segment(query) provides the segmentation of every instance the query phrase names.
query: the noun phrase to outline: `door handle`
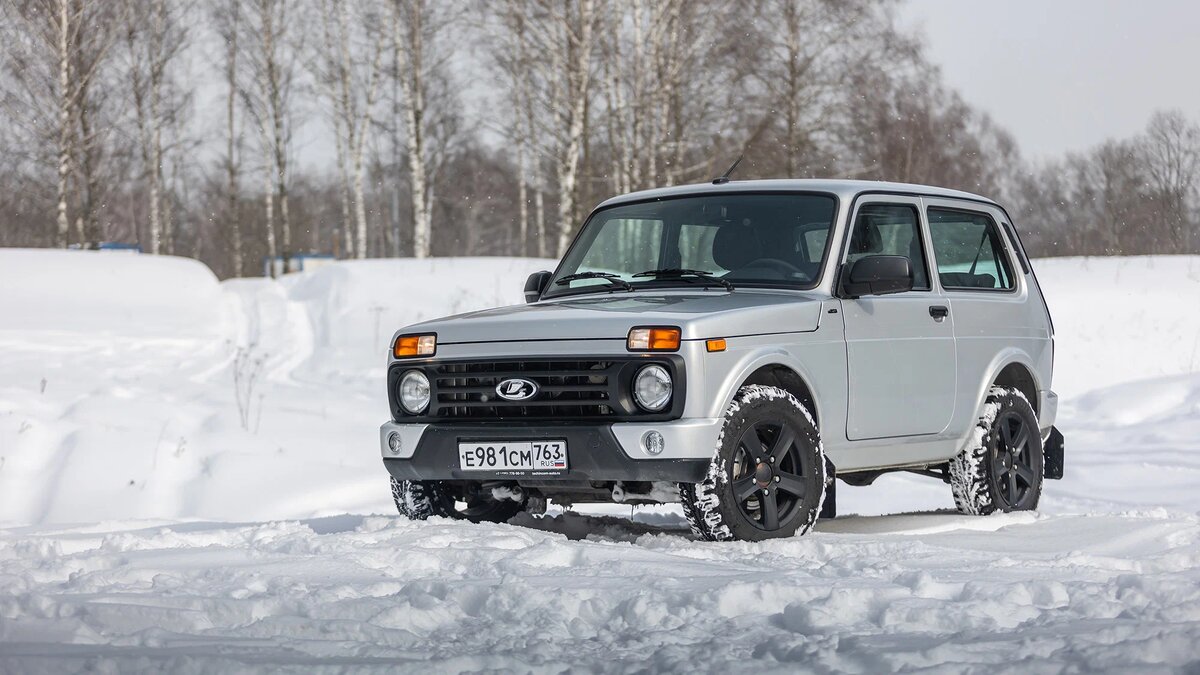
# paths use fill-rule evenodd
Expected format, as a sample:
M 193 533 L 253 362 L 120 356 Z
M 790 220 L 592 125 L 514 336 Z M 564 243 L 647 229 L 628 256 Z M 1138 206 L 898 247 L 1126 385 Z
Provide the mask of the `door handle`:
M 940 322 L 944 320 L 949 314 L 949 308 L 945 306 L 937 305 L 933 306 L 930 306 L 928 311 L 930 315 L 935 321 Z

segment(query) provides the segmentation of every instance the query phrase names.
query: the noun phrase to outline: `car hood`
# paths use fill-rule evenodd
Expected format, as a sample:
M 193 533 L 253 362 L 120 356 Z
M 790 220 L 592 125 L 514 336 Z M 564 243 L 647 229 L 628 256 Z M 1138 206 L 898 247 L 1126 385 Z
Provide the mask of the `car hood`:
M 438 334 L 438 344 L 539 340 L 626 339 L 631 327 L 651 325 L 679 326 L 684 340 L 767 333 L 816 331 L 820 318 L 822 304 L 818 296 L 800 293 L 745 290 L 734 291 L 626 292 L 582 296 L 478 311 L 415 324 L 404 329 L 401 333 L 427 332 Z

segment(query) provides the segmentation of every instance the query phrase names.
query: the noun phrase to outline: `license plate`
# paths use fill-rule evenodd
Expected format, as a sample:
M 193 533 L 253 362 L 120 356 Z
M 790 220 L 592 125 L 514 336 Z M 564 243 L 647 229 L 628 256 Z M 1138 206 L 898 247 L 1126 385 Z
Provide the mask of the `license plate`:
M 557 440 L 553 441 L 489 441 L 459 442 L 459 451 L 460 469 L 470 471 L 536 471 L 559 472 L 568 470 L 566 441 Z

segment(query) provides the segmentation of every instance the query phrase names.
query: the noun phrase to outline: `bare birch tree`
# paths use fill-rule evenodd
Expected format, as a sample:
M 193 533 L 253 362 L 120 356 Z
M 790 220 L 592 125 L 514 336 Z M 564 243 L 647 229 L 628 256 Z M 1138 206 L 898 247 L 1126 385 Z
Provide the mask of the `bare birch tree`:
M 225 131 L 226 151 L 222 162 L 225 175 L 225 222 L 229 232 L 232 263 L 235 278 L 244 274 L 244 246 L 239 208 L 240 190 L 239 186 L 241 133 L 237 118 L 239 41 L 244 0 L 223 0 L 220 4 L 213 6 L 210 16 L 218 35 L 225 43 L 223 76 L 226 90 L 225 109 Z
M 493 34 L 491 54 L 494 64 L 508 81 L 507 98 L 509 114 L 503 120 L 493 120 L 491 126 L 505 136 L 515 151 L 517 164 L 518 211 L 517 252 L 522 255 L 529 255 L 529 240 L 531 233 L 535 243 L 534 254 L 543 257 L 547 256 L 548 244 L 545 225 L 544 195 L 547 189 L 541 168 L 552 150 L 546 145 L 541 123 L 544 117 L 536 114 L 537 86 L 534 54 L 529 35 L 529 3 L 525 0 L 506 0 L 493 6 L 496 31 L 485 25 L 484 31 Z
M 53 164 L 56 181 L 54 212 L 56 246 L 66 247 L 70 240 L 71 216 L 73 212 L 78 243 L 94 246 L 102 238 L 96 213 L 103 188 L 99 176 L 104 147 L 110 128 L 103 112 L 108 100 L 98 86 L 118 32 L 119 8 L 94 0 L 3 0 L 3 16 L 10 31 L 5 47 L 8 76 L 12 78 L 14 98 L 6 97 L 6 108 L 20 116 L 40 141 L 46 141 L 54 149 L 53 156 L 46 154 L 46 161 Z
M 530 60 L 527 76 L 532 79 L 536 97 L 534 114 L 542 119 L 540 129 L 548 143 L 558 189 L 557 228 L 555 235 L 555 250 L 560 254 L 565 251 L 581 217 L 580 192 L 585 148 L 590 135 L 589 115 L 596 68 L 597 41 L 596 35 L 602 14 L 597 0 L 510 0 L 512 12 L 524 12 L 530 53 L 540 55 Z
M 148 196 L 150 253 L 174 253 L 175 243 L 172 213 L 164 193 L 164 166 L 168 161 L 164 131 L 176 127 L 176 120 L 189 98 L 173 86 L 171 68 L 174 61 L 186 49 L 188 37 L 187 21 L 182 16 L 183 9 L 177 0 L 124 0 L 125 40 L 129 62 L 127 66 L 135 113 Z
M 440 171 L 459 132 L 457 100 L 448 84 L 448 32 L 458 19 L 457 8 L 447 4 L 422 0 L 392 0 L 392 47 L 394 51 L 404 123 L 413 233 L 413 256 L 421 259 L 432 254 L 434 194 Z
M 383 54 L 387 36 L 385 14 L 380 7 L 371 3 L 346 3 L 330 0 L 320 0 L 320 21 L 324 48 L 314 60 L 313 70 L 324 91 L 335 133 L 335 143 L 342 197 L 343 231 L 350 232 L 350 211 L 353 210 L 354 258 L 367 257 L 368 228 L 365 191 L 365 154 L 373 120 L 373 112 L 379 97 Z
M 710 121 L 711 110 L 720 101 L 711 91 L 721 89 L 727 68 L 707 57 L 719 48 L 718 34 L 727 27 L 728 9 L 679 0 L 611 0 L 605 7 L 604 27 L 601 36 L 605 129 L 610 161 L 609 177 L 616 194 L 657 185 L 673 185 L 690 176 L 684 161 L 690 146 L 704 137 L 696 130 Z
M 242 83 L 242 98 L 258 132 L 264 172 L 264 211 L 268 248 L 273 270 L 275 259 L 282 258 L 282 270 L 287 272 L 293 249 L 288 188 L 289 183 L 288 166 L 292 128 L 292 100 L 296 51 L 292 42 L 294 0 L 249 0 L 249 10 L 242 25 L 243 61 L 246 65 L 247 74 Z M 275 233 L 274 217 L 277 202 L 279 213 L 279 236 Z

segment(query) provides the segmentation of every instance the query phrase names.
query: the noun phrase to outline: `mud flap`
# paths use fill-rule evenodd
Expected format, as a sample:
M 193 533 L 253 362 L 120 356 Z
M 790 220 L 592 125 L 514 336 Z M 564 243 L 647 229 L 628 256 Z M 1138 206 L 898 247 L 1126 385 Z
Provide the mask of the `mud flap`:
M 1044 478 L 1049 479 L 1062 479 L 1064 474 L 1064 449 L 1065 441 L 1064 437 L 1056 427 L 1052 427 L 1049 435 L 1043 446 L 1044 456 Z
M 835 469 L 832 463 L 826 458 L 826 482 L 824 498 L 819 515 L 819 520 L 831 519 L 835 518 L 837 513 L 836 506 L 836 490 Z

